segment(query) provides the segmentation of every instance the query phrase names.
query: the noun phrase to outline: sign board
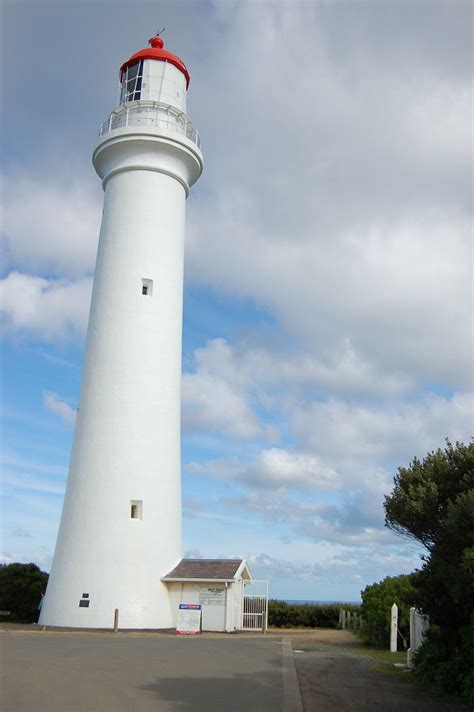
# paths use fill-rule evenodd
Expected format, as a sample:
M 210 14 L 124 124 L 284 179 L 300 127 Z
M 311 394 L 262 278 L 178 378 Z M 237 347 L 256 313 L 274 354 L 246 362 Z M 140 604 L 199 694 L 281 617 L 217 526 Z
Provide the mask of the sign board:
M 201 605 L 212 606 L 225 606 L 225 589 L 221 587 L 200 587 L 200 594 L 199 599 Z
M 186 634 L 191 635 L 196 634 L 200 634 L 201 630 L 201 604 L 180 604 L 179 607 L 176 632 L 178 634 Z

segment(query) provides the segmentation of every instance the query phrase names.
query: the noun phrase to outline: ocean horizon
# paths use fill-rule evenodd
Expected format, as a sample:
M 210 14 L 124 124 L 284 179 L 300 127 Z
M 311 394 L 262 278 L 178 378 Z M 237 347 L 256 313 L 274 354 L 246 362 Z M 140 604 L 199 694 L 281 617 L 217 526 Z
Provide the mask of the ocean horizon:
M 316 600 L 294 599 L 272 599 L 282 602 L 295 605 L 345 605 L 361 605 L 362 601 L 360 600 L 355 601 L 345 600 Z

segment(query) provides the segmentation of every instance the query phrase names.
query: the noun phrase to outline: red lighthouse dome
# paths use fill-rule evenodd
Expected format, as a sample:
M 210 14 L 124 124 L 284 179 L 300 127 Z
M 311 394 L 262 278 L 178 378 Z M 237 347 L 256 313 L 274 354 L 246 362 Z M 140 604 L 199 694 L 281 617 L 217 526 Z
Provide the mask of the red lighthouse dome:
M 140 50 L 131 56 L 127 61 L 123 63 L 120 69 L 120 82 L 122 82 L 124 74 L 128 67 L 135 64 L 141 60 L 149 59 L 167 62 L 173 65 L 182 72 L 186 79 L 186 90 L 189 86 L 190 76 L 186 66 L 182 59 L 168 51 L 164 49 L 164 43 L 161 37 L 155 36 L 148 40 L 150 47 Z

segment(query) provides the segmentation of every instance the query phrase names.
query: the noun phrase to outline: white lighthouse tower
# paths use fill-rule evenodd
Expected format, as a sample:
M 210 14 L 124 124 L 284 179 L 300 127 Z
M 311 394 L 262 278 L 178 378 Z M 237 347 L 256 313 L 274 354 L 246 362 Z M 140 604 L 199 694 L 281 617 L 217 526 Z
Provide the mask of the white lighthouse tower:
M 180 389 L 185 201 L 190 189 L 202 172 L 203 161 L 198 136 L 186 113 L 186 94 L 190 77 L 183 61 L 163 48 L 163 40 L 157 36 L 122 65 L 120 102 L 103 125 L 93 155 L 94 167 L 102 180 L 105 196 L 88 329 L 81 393 L 67 486 L 54 560 L 39 623 L 44 625 L 82 627 L 112 627 L 115 608 L 119 610 L 121 628 L 171 628 L 172 618 L 168 591 L 161 579 L 181 561 Z

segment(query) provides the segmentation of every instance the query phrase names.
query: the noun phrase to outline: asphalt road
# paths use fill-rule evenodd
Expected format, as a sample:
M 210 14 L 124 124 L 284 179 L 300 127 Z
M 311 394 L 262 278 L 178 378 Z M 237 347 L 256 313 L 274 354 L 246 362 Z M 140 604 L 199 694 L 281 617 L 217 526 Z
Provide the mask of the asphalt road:
M 282 645 L 279 640 L 247 638 L 237 636 L 205 637 L 152 636 L 148 635 L 78 634 L 39 632 L 0 633 L 0 644 L 2 652 L 1 712 L 178 712 L 243 712 L 278 712 L 283 710 L 282 663 Z
M 180 637 L 176 635 L 44 632 L 19 626 L 0 633 L 1 668 L 0 691 L 0 712 L 301 712 L 303 703 L 305 712 L 447 712 L 463 712 L 467 707 L 432 699 L 411 682 L 390 676 L 373 668 L 380 663 L 357 651 L 360 641 L 347 631 L 283 631 L 265 636 L 213 635 L 206 634 L 201 637 Z

